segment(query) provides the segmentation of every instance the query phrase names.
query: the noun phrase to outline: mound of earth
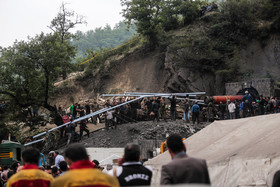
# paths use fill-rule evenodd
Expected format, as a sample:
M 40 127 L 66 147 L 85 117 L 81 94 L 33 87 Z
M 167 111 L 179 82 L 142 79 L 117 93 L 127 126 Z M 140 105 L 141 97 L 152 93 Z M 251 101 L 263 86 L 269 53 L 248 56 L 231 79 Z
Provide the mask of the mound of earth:
M 134 123 L 130 123 L 119 125 L 118 124 L 117 129 L 113 129 L 105 130 L 104 128 L 99 130 L 91 133 L 90 138 L 83 137 L 82 143 L 87 147 L 106 147 L 110 148 L 117 147 L 124 147 L 128 143 L 144 140 L 154 140 L 165 141 L 167 136 L 173 133 L 179 134 L 186 139 L 209 124 L 207 123 L 201 123 L 198 125 L 192 125 L 181 120 L 175 121 L 166 121 L 168 122 L 160 121 L 162 122 L 145 121 Z

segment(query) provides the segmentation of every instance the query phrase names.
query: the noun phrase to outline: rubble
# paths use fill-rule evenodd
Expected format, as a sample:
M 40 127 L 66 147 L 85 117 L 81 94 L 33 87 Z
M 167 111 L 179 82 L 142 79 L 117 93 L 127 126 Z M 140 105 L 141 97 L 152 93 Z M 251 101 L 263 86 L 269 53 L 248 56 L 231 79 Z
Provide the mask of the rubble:
M 168 121 L 166 122 L 162 121 L 158 122 L 148 121 L 143 121 L 135 123 L 130 123 L 119 125 L 118 124 L 117 129 L 109 129 L 108 131 L 103 129 L 95 132 L 91 134 L 90 138 L 83 140 L 83 144 L 88 147 L 106 147 L 110 148 L 117 147 L 124 147 L 128 143 L 134 142 L 137 140 L 154 140 L 165 141 L 167 136 L 173 133 L 179 134 L 185 138 L 191 137 L 190 136 L 203 128 L 209 124 L 207 123 L 201 123 L 198 125 L 192 125 L 181 120 L 175 121 Z

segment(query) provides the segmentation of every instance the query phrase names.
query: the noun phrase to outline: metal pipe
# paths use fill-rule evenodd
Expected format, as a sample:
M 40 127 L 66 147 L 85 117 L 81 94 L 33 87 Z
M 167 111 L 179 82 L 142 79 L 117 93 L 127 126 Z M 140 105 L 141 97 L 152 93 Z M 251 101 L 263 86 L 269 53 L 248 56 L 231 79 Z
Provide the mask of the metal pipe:
M 104 113 L 104 112 L 112 110 L 119 107 L 127 104 L 141 99 L 147 97 L 152 97 L 152 95 L 143 95 L 136 98 L 134 99 L 123 103 L 109 108 L 104 108 L 95 112 L 81 117 L 73 121 L 73 123 L 75 123 L 89 118 L 97 115 L 100 114 Z M 50 132 L 54 130 L 58 129 L 67 125 L 71 123 L 72 122 L 68 122 L 59 126 L 49 130 L 48 132 Z M 42 139 L 36 140 L 32 142 L 25 144 L 24 146 L 30 145 L 44 140 L 44 138 Z M 34 136 L 33 137 L 33 138 L 37 138 L 38 137 L 46 134 L 46 132 L 43 132 Z M 192 100 L 198 101 L 201 103 L 199 104 L 204 104 L 200 102 L 204 101 L 202 100 L 189 99 Z M 162 95 L 166 96 L 169 94 L 163 94 Z M 177 98 L 180 99 L 184 99 L 182 98 Z
M 144 96 L 144 95 L 138 94 L 103 94 L 100 96 L 105 97 L 137 97 Z M 146 95 L 145 96 L 149 97 L 147 96 L 151 97 L 155 96 L 156 97 L 162 97 L 166 96 L 169 97 L 172 95 L 168 94 L 148 94 L 150 95 Z M 186 95 L 184 94 L 177 94 L 176 96 L 182 97 L 186 97 Z M 190 94 L 192 95 L 187 95 L 190 97 L 195 97 L 198 95 Z
M 72 122 L 68 122 L 59 126 L 49 130 L 48 132 L 50 132 L 54 130 L 58 129 L 67 125 L 71 123 Z M 106 112 L 105 109 L 107 108 L 104 108 L 100 110 L 93 113 L 92 114 L 92 115 L 93 116 L 97 115 L 101 113 Z M 83 120 L 84 119 L 88 119 L 83 117 L 85 117 L 91 115 L 89 114 L 85 116 L 83 116 L 73 121 L 73 123 L 75 123 Z M 37 138 L 38 137 L 46 134 L 46 132 L 43 132 L 34 136 L 33 137 L 33 138 Z M 91 116 L 89 117 L 87 118 L 90 118 Z
M 204 95 L 207 93 L 205 92 L 198 92 L 182 93 L 150 93 L 134 92 L 125 92 L 126 95 L 132 94 L 143 95 L 158 95 L 162 94 L 167 95 L 185 95 L 183 96 L 190 95 Z
M 24 144 L 24 146 L 32 145 L 33 144 L 44 140 L 44 138 L 36 140 L 35 141 Z
M 139 95 L 135 94 L 131 95 L 133 94 L 128 95 L 124 94 L 103 94 L 100 96 L 105 97 L 139 97 L 144 95 Z
M 138 100 L 143 98 L 146 96 L 141 96 L 141 97 L 134 99 L 118 105 L 108 108 L 104 108 L 100 110 L 95 112 L 81 117 L 73 121 L 73 123 L 75 123 L 89 118 L 105 112 L 111 110 L 112 110 L 119 107 L 127 104 Z M 67 125 L 71 123 L 72 122 L 68 122 L 59 126 L 49 130 L 48 132 L 50 132 L 54 130 L 58 129 Z M 38 137 L 46 134 L 46 132 L 43 132 L 34 136 L 33 137 L 33 138 L 37 138 Z

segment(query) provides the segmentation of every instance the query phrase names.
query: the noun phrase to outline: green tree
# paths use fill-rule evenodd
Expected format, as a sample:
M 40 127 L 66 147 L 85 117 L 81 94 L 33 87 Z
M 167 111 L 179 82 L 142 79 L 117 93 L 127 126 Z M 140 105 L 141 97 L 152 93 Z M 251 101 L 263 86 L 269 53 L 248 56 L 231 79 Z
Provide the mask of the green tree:
M 138 33 L 139 33 L 146 37 L 151 43 L 151 44 L 156 45 L 158 41 L 158 40 L 157 36 L 160 30 L 159 27 L 160 19 L 159 14 L 160 16 L 161 6 L 161 0 L 144 0 L 146 1 L 140 0 L 121 0 L 121 4 L 125 7 L 123 10 L 122 14 L 124 17 L 127 23 L 130 25 L 134 23 L 136 25 Z
M 179 10 L 179 14 L 182 15 L 183 23 L 185 25 L 191 24 L 195 19 L 197 19 L 199 14 L 201 3 L 199 0 L 194 1 L 192 0 L 184 0 L 180 5 Z
M 67 40 L 71 39 L 75 36 L 69 31 L 72 29 L 77 25 L 80 24 L 87 24 L 87 22 L 85 21 L 83 16 L 77 14 L 73 11 L 67 10 L 66 8 L 66 4 L 62 3 L 60 10 L 56 17 L 52 20 L 50 26 L 48 26 L 52 31 L 58 33 L 60 36 L 60 40 L 62 43 Z
M 52 34 L 45 34 L 41 33 L 27 42 L 22 41 L 14 44 L 14 46 L 8 48 L 4 48 L 1 52 L 2 53 L 0 65 L 1 78 L 0 79 L 0 93 L 8 96 L 11 101 L 21 108 L 24 108 L 33 105 L 43 106 L 44 107 L 51 111 L 55 111 L 55 107 L 49 104 L 49 99 L 54 87 L 53 84 L 58 77 L 60 72 L 60 67 L 69 65 L 68 59 L 74 58 L 75 52 L 75 48 L 67 42 L 62 43 L 60 40 L 60 36 L 56 33 Z
M 50 26 L 48 26 L 53 32 L 58 34 L 60 38 L 60 42 L 63 43 L 74 38 L 74 35 L 69 31 L 72 29 L 77 25 L 80 24 L 86 24 L 86 21 L 85 21 L 83 16 L 77 14 L 73 11 L 67 10 L 65 5 L 66 4 L 62 3 L 60 10 L 56 17 L 52 20 Z M 62 75 L 63 79 L 66 79 L 67 77 L 67 66 L 63 66 L 61 67 L 62 71 Z M 66 62 L 70 60 L 71 59 L 64 59 Z
M 180 7 L 181 6 L 183 1 L 181 0 L 165 0 L 164 2 L 163 0 L 161 4 L 162 10 L 160 14 L 161 22 L 163 29 L 167 31 L 175 29 L 179 26 Z
M 124 16 L 126 23 L 130 24 L 134 23 L 136 25 L 138 33 L 139 33 L 148 39 L 149 42 L 154 45 L 157 45 L 160 39 L 162 39 L 162 34 L 164 37 L 164 31 L 174 30 L 180 26 L 180 25 L 189 24 L 198 17 L 200 1 L 184 0 L 145 0 L 147 1 L 139 0 L 121 0 L 122 6 L 126 7 L 122 11 L 123 18 Z

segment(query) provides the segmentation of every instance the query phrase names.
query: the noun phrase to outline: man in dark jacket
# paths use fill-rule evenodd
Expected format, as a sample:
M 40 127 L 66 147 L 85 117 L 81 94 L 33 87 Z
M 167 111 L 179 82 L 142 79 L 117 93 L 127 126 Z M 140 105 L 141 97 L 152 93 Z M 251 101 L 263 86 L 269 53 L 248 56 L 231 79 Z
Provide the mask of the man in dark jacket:
M 91 108 L 89 102 L 87 102 L 85 106 L 86 114 L 87 115 L 91 113 Z M 89 117 L 91 118 L 91 122 L 94 123 L 93 117 Z M 88 123 L 88 118 L 87 121 Z
M 152 109 L 152 115 L 153 113 L 152 118 L 154 122 L 156 118 L 157 121 L 159 121 L 159 105 L 156 100 L 153 100 L 152 107 L 151 111 Z
M 221 101 L 220 100 L 219 109 L 220 120 L 224 120 L 225 113 L 226 111 L 226 105 Z
M 176 134 L 168 136 L 167 143 L 167 147 L 172 159 L 170 163 L 162 166 L 161 175 L 161 185 L 170 184 L 196 183 L 201 184 L 210 184 L 210 180 L 207 165 L 205 160 L 196 158 L 189 157 L 186 153 L 186 148 L 182 140 L 182 137 Z
M 177 100 L 176 96 L 173 95 L 171 99 L 170 97 L 168 98 L 170 101 L 170 114 L 171 120 L 174 120 L 175 122 L 176 118 L 176 108 Z
M 151 184 L 152 172 L 151 168 L 143 166 L 141 162 L 140 161 L 140 149 L 138 145 L 134 144 L 128 144 L 125 148 L 124 152 L 124 156 L 122 160 L 122 166 L 115 169 L 109 171 L 109 175 L 117 177 L 121 186 L 138 186 L 149 185 Z
M 196 120 L 198 125 L 199 124 L 199 120 L 200 108 L 197 101 L 196 101 L 194 105 L 192 107 L 192 120 L 194 125 L 195 123 Z

